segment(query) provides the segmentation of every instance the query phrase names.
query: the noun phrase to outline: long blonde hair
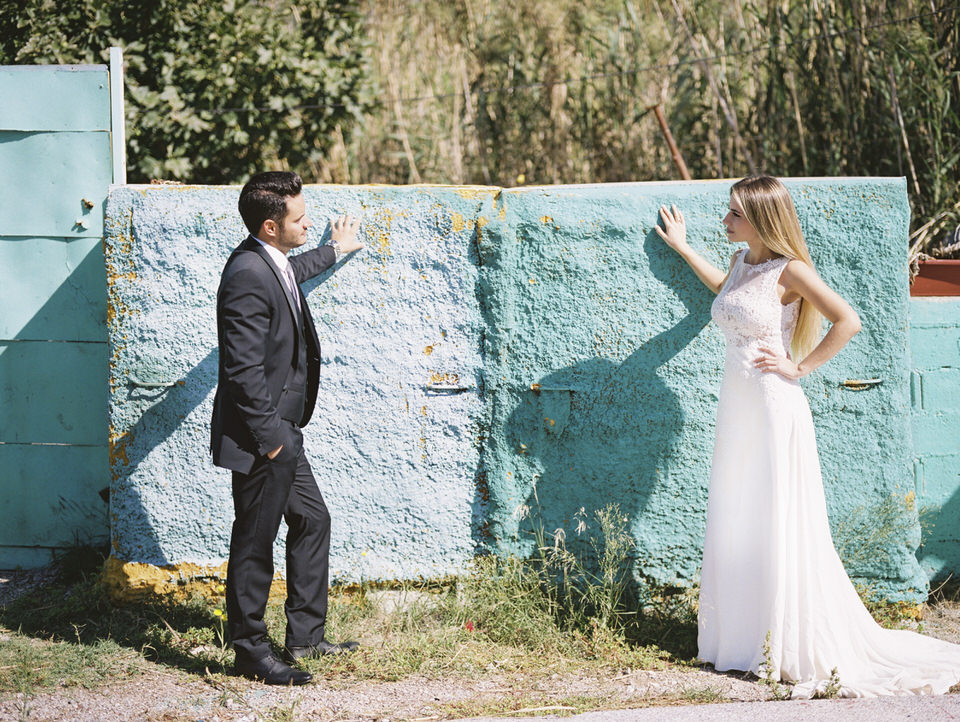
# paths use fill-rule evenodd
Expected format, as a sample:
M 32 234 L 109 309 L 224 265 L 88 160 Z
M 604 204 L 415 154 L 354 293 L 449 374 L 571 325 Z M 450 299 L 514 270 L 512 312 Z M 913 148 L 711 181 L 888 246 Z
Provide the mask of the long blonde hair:
M 745 177 L 731 187 L 731 196 L 739 202 L 745 217 L 766 247 L 779 256 L 802 261 L 815 271 L 791 196 L 781 181 L 768 175 L 758 175 Z M 792 359 L 798 363 L 816 346 L 822 335 L 823 315 L 805 299 L 801 299 L 799 314 L 791 344 Z

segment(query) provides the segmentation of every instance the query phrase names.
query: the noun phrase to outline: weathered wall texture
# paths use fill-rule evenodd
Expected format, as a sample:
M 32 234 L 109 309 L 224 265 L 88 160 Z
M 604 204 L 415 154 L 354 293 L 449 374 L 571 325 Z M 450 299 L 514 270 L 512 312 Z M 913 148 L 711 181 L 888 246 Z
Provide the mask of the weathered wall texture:
M 310 187 L 304 191 L 315 222 L 345 211 L 363 215 L 366 249 L 308 290 L 325 355 L 318 415 L 307 429 L 307 450 L 334 518 L 332 569 L 340 581 L 454 574 L 480 549 L 522 553 L 531 549 L 530 521 L 575 540 L 576 513 L 583 507 L 588 527 L 581 538 L 597 534 L 593 512 L 614 501 L 626 514 L 638 544 L 636 573 L 660 583 L 689 584 L 697 579 L 716 402 L 723 356 L 722 339 L 708 317 L 712 296 L 652 232 L 660 203 L 682 205 L 693 242 L 717 264 L 726 264 L 731 250 L 720 230 L 730 185 L 727 181 L 538 188 Z M 216 373 L 214 299 L 220 268 L 243 233 L 235 208 L 238 189 L 127 187 L 111 194 L 106 234 L 110 295 L 114 555 L 121 560 L 166 564 L 184 562 L 218 565 L 225 558 L 232 517 L 228 473 L 213 469 L 206 452 L 208 419 Z M 790 181 L 817 266 L 825 279 L 859 310 L 865 329 L 842 355 L 805 383 L 816 419 L 831 517 L 835 526 L 912 491 L 906 334 L 907 289 L 902 250 L 909 216 L 903 181 L 892 179 Z M 855 556 L 855 575 L 870 577 L 881 591 L 919 599 L 926 581 L 912 552 L 920 539 L 915 513 L 904 503 L 906 536 L 888 540 L 882 552 Z M 840 386 L 850 378 L 883 378 L 883 383 L 858 392 Z M 430 390 L 436 382 L 469 388 L 464 392 Z M 517 519 L 521 507 L 532 507 L 533 519 Z
M 477 268 L 473 253 L 476 222 L 493 211 L 493 189 L 324 188 L 306 189 L 307 213 L 317 223 L 313 243 L 321 237 L 327 220 L 342 212 L 363 216 L 366 250 L 305 288 L 318 327 L 324 356 L 317 410 L 306 434 L 306 450 L 333 518 L 332 574 L 339 579 L 436 577 L 453 572 L 476 552 L 472 530 L 479 449 L 482 320 L 474 300 Z M 162 564 L 190 561 L 216 566 L 226 557 L 232 514 L 229 473 L 213 467 L 208 452 L 208 425 L 217 372 L 215 297 L 221 269 L 230 251 L 246 236 L 236 211 L 238 188 L 182 188 L 127 187 L 111 193 L 106 239 L 111 315 L 111 452 L 113 468 L 113 554 L 121 560 Z M 437 386 L 466 386 L 464 392 L 432 390 Z
M 110 123 L 107 67 L 92 66 L 2 66 L 0 75 L 0 172 L 5 180 L 0 198 L 0 508 L 0 568 L 35 567 L 50 563 L 56 553 L 80 543 L 101 545 L 109 535 L 106 494 L 110 476 L 107 455 L 107 372 L 106 285 L 101 239 L 104 208 L 111 178 Z
M 577 511 L 584 508 L 589 524 L 594 511 L 614 501 L 629 518 L 638 546 L 638 572 L 661 583 L 688 585 L 698 577 L 715 409 L 723 360 L 723 339 L 709 320 L 710 293 L 652 231 L 660 204 L 682 207 L 692 241 L 717 265 L 726 265 L 731 250 L 719 224 L 727 205 L 729 184 L 699 182 L 516 190 L 501 194 L 505 217 L 485 227 L 481 241 L 483 301 L 488 322 L 487 381 L 493 419 L 484 460 L 490 500 L 486 516 L 496 548 L 520 552 L 530 550 L 529 522 L 517 520 L 516 508 L 527 504 L 548 533 L 563 527 L 568 542 L 576 536 Z M 803 383 L 815 415 L 831 520 L 844 541 L 851 536 L 842 523 L 860 528 L 876 508 L 898 499 L 909 538 L 887 539 L 880 554 L 847 548 L 855 575 L 872 578 L 877 590 L 897 594 L 926 587 L 912 550 L 919 541 L 915 514 L 903 500 L 913 488 L 909 464 L 906 334 L 907 288 L 902 251 L 909 213 L 901 180 L 841 180 L 789 182 L 817 267 L 825 279 L 858 309 L 865 329 L 840 356 Z M 882 378 L 883 384 L 857 392 L 841 386 L 844 380 Z M 585 536 L 598 534 L 595 522 Z
M 911 298 L 910 303 L 910 342 L 912 354 L 911 394 L 913 407 L 912 424 L 917 496 L 923 530 L 923 544 L 919 553 L 921 565 L 930 578 L 942 579 L 960 570 L 960 298 Z

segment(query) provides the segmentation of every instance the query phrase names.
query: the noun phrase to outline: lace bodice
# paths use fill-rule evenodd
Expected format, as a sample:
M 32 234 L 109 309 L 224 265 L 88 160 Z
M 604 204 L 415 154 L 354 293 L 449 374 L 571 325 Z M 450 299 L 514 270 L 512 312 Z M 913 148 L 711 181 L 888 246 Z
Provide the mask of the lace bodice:
M 745 371 L 752 367 L 751 360 L 759 356 L 759 346 L 766 346 L 780 354 L 787 354 L 799 312 L 799 300 L 783 306 L 780 301 L 776 288 L 780 276 L 790 259 L 783 257 L 775 258 L 753 265 L 744 262 L 746 251 L 741 249 L 736 255 L 734 263 L 727 279 L 712 305 L 711 315 L 724 334 L 727 343 L 728 361 L 737 360 Z

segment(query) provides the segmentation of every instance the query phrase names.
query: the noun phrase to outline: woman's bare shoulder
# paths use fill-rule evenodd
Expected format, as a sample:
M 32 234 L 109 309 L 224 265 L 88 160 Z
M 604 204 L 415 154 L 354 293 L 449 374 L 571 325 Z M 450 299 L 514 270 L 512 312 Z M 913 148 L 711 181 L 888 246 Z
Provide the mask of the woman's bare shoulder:
M 807 279 L 812 278 L 819 278 L 818 274 L 809 264 L 802 260 L 798 259 L 790 259 L 784 268 L 783 273 L 784 276 L 788 275 L 794 277 Z

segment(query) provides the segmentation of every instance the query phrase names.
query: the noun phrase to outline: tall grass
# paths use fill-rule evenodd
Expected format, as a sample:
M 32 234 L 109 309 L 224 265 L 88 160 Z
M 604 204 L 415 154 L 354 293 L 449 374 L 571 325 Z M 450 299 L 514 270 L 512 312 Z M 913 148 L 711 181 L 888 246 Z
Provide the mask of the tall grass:
M 381 90 L 381 104 L 352 136 L 312 170 L 318 180 L 403 183 L 428 182 L 497 184 L 601 182 L 674 178 L 677 174 L 649 107 L 662 102 L 677 141 L 694 178 L 737 177 L 758 169 L 780 175 L 905 175 L 914 215 L 915 250 L 935 253 L 945 235 L 960 223 L 960 7 L 950 0 L 610 0 L 496 3 L 491 0 L 366 0 L 367 29 L 375 49 L 370 61 Z

